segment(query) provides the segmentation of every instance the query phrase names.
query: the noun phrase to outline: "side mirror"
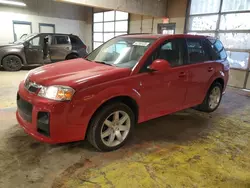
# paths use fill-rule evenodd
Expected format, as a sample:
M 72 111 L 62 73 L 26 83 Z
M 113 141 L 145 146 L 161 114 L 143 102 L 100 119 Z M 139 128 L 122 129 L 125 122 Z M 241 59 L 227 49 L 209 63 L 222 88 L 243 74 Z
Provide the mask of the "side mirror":
M 156 72 L 154 71 L 160 72 L 164 72 L 170 69 L 171 67 L 168 61 L 163 59 L 158 59 L 154 60 L 152 64 L 146 68 L 151 72 Z

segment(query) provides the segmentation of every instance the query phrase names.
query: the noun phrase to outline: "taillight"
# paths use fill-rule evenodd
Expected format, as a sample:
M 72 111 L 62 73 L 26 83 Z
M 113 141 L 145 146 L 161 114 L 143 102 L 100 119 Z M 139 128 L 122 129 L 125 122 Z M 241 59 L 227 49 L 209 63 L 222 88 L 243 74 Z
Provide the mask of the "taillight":
M 85 49 L 88 47 L 84 44 L 83 47 Z
M 230 69 L 230 65 L 228 60 L 227 60 L 223 62 L 224 67 L 224 71 L 229 71 Z

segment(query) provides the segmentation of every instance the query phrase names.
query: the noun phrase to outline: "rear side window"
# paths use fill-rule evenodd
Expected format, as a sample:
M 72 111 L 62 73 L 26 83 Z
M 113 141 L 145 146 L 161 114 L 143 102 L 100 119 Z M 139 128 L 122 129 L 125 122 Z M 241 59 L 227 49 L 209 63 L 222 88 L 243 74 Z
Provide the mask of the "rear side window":
M 69 44 L 69 41 L 68 36 L 62 35 L 59 36 L 59 35 L 55 36 L 54 37 L 54 43 L 60 45 L 65 44 Z
M 76 36 L 70 36 L 70 38 L 71 44 L 76 45 L 83 45 L 83 42 Z
M 204 45 L 203 40 L 199 39 L 192 38 L 188 38 L 187 41 L 187 45 L 189 61 L 190 64 L 202 62 L 211 60 L 209 52 L 206 46 Z
M 209 38 L 209 42 L 210 42 L 213 53 L 213 60 L 224 60 L 228 57 L 227 56 L 226 52 L 221 42 L 217 39 L 218 40 L 210 39 Z

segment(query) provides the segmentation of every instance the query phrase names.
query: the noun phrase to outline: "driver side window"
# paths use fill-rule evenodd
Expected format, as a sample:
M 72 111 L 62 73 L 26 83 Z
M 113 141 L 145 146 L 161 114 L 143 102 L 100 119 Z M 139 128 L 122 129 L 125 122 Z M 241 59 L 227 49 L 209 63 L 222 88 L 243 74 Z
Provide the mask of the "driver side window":
M 32 39 L 29 41 L 29 48 L 35 47 L 39 47 L 40 45 L 40 37 L 36 37 Z
M 163 43 L 160 48 L 157 59 L 163 59 L 168 61 L 172 67 L 180 66 L 184 64 L 184 56 L 185 44 L 185 40 L 183 39 L 171 39 L 173 40 L 169 40 Z
M 140 72 L 145 72 L 147 71 L 147 67 L 152 64 L 153 61 L 157 59 L 162 59 L 166 60 L 170 63 L 171 67 L 175 67 L 180 66 L 186 64 L 184 63 L 185 61 L 184 60 L 186 56 L 185 51 L 186 46 L 185 39 L 181 38 L 176 38 L 178 39 L 173 39 L 167 40 L 160 45 L 159 46 L 149 57 L 142 68 Z

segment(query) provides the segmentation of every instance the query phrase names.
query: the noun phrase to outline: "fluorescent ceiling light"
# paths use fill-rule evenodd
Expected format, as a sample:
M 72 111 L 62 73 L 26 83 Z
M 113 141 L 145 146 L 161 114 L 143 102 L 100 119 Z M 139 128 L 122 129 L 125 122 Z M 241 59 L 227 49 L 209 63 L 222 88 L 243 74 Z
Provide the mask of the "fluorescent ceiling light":
M 0 0 L 0 4 L 14 5 L 17 6 L 26 6 L 26 4 L 22 2 L 15 1 L 5 0 Z

